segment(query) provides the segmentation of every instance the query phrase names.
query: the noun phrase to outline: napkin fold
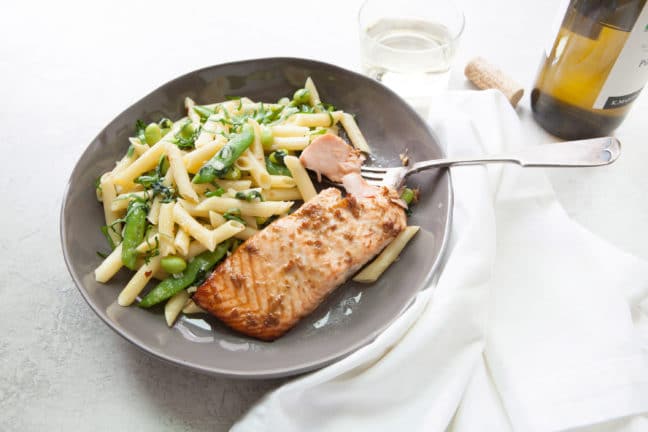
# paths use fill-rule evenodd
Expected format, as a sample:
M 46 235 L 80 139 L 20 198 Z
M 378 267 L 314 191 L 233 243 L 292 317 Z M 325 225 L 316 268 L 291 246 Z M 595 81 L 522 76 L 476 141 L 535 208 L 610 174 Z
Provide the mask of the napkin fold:
M 273 430 L 292 431 L 366 430 L 457 431 L 536 431 L 563 430 L 597 424 L 596 431 L 644 426 L 644 417 L 615 423 L 599 423 L 648 411 L 648 310 L 642 302 L 648 294 L 648 264 L 602 241 L 569 219 L 558 203 L 543 171 L 493 165 L 451 168 L 455 198 L 450 244 L 437 283 L 420 292 L 411 307 L 373 342 L 333 365 L 296 379 L 265 396 L 231 429 L 236 432 Z M 512 151 L 522 145 L 519 120 L 506 99 L 497 91 L 471 92 L 450 92 L 432 104 L 429 123 L 450 157 Z

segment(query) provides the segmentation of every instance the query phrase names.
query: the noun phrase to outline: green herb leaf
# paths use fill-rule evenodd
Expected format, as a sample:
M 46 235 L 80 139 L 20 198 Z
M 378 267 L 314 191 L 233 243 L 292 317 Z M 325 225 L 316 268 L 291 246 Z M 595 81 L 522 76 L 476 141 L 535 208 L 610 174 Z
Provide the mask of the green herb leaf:
M 252 190 L 248 191 L 240 191 L 235 194 L 235 198 L 238 199 L 248 201 L 252 201 L 256 199 L 257 199 L 261 202 L 265 201 L 264 200 L 261 194 L 258 190 Z
M 210 190 L 204 193 L 205 197 L 218 197 L 222 196 L 225 192 L 225 190 L 223 188 L 219 187 L 215 190 Z
M 194 105 L 193 108 L 194 112 L 196 112 L 200 117 L 203 122 L 207 120 L 211 115 L 215 113 L 215 111 L 208 108 L 204 106 L 196 105 Z
M 146 143 L 146 139 L 145 134 L 146 125 L 142 120 L 138 119 L 135 124 L 135 137 L 139 139 L 141 143 Z
M 223 214 L 223 217 L 227 220 L 232 220 L 245 224 L 244 220 L 240 217 L 241 213 L 240 209 L 236 208 L 232 208 Z
M 100 228 L 100 229 L 102 233 L 106 239 L 112 251 L 113 250 L 114 250 L 116 246 L 111 237 L 108 230 L 114 228 L 107 226 L 109 225 L 105 225 Z
M 272 162 L 269 156 L 266 156 L 265 159 L 266 164 L 266 168 L 269 174 L 274 175 L 293 176 L 285 165 Z

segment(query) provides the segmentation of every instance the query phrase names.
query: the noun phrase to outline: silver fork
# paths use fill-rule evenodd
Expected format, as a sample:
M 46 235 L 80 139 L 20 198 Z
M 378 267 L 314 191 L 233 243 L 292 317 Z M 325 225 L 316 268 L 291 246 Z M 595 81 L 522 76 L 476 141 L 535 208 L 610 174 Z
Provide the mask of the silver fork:
M 514 163 L 524 167 L 591 167 L 607 165 L 612 163 L 620 156 L 621 144 L 614 136 L 597 138 L 526 147 L 511 155 L 488 155 L 475 158 L 455 158 L 421 161 L 410 166 L 394 167 L 361 167 L 361 175 L 371 185 L 386 185 L 397 189 L 401 187 L 407 177 L 418 172 L 434 168 L 495 163 Z

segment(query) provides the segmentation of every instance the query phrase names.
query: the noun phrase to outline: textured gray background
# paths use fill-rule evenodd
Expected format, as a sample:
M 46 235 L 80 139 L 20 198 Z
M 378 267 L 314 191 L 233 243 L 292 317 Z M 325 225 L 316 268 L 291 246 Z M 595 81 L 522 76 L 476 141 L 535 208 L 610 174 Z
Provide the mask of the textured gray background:
M 78 3 L 66 2 L 11 2 L 0 7 L 0 162 L 0 193 L 5 208 L 0 214 L 0 367 L 0 431 L 85 430 L 101 431 L 130 430 L 162 432 L 182 430 L 223 431 L 256 400 L 282 381 L 248 382 L 206 377 L 151 359 L 109 330 L 87 307 L 69 278 L 61 254 L 58 235 L 58 215 L 62 191 L 77 157 L 99 130 L 125 107 L 169 79 L 198 67 L 238 59 L 279 55 L 310 57 L 357 70 L 358 56 L 355 17 L 360 1 L 331 0 L 319 8 L 294 0 L 275 2 L 249 1 L 243 10 L 208 0 L 188 3 L 142 2 Z M 648 258 L 648 232 L 646 225 L 648 186 L 644 168 L 648 162 L 645 119 L 648 112 L 648 96 L 644 93 L 617 134 L 625 144 L 622 159 L 612 167 L 596 170 L 550 171 L 550 178 L 569 213 L 592 231 L 641 257 Z M 465 1 L 467 28 L 452 79 L 453 88 L 465 87 L 461 73 L 465 60 L 477 54 L 490 58 L 528 87 L 532 82 L 558 0 L 543 2 L 504 0 L 496 2 Z M 530 119 L 526 95 L 519 111 L 532 142 L 549 139 Z

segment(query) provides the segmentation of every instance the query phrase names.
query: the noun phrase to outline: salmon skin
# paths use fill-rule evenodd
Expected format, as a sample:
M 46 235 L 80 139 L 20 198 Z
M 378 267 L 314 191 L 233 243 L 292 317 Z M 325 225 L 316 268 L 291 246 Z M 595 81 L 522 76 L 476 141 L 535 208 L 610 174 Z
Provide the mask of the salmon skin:
M 325 189 L 295 212 L 274 222 L 247 240 L 216 268 L 208 279 L 201 285 L 193 296 L 195 302 L 233 329 L 252 337 L 268 341 L 276 339 L 292 328 L 302 318 L 310 313 L 333 291 L 376 255 L 406 227 L 406 215 L 397 202 L 397 193 L 384 187 L 376 189 L 374 195 L 357 198 L 352 195 L 342 198 L 340 191 L 334 188 Z

